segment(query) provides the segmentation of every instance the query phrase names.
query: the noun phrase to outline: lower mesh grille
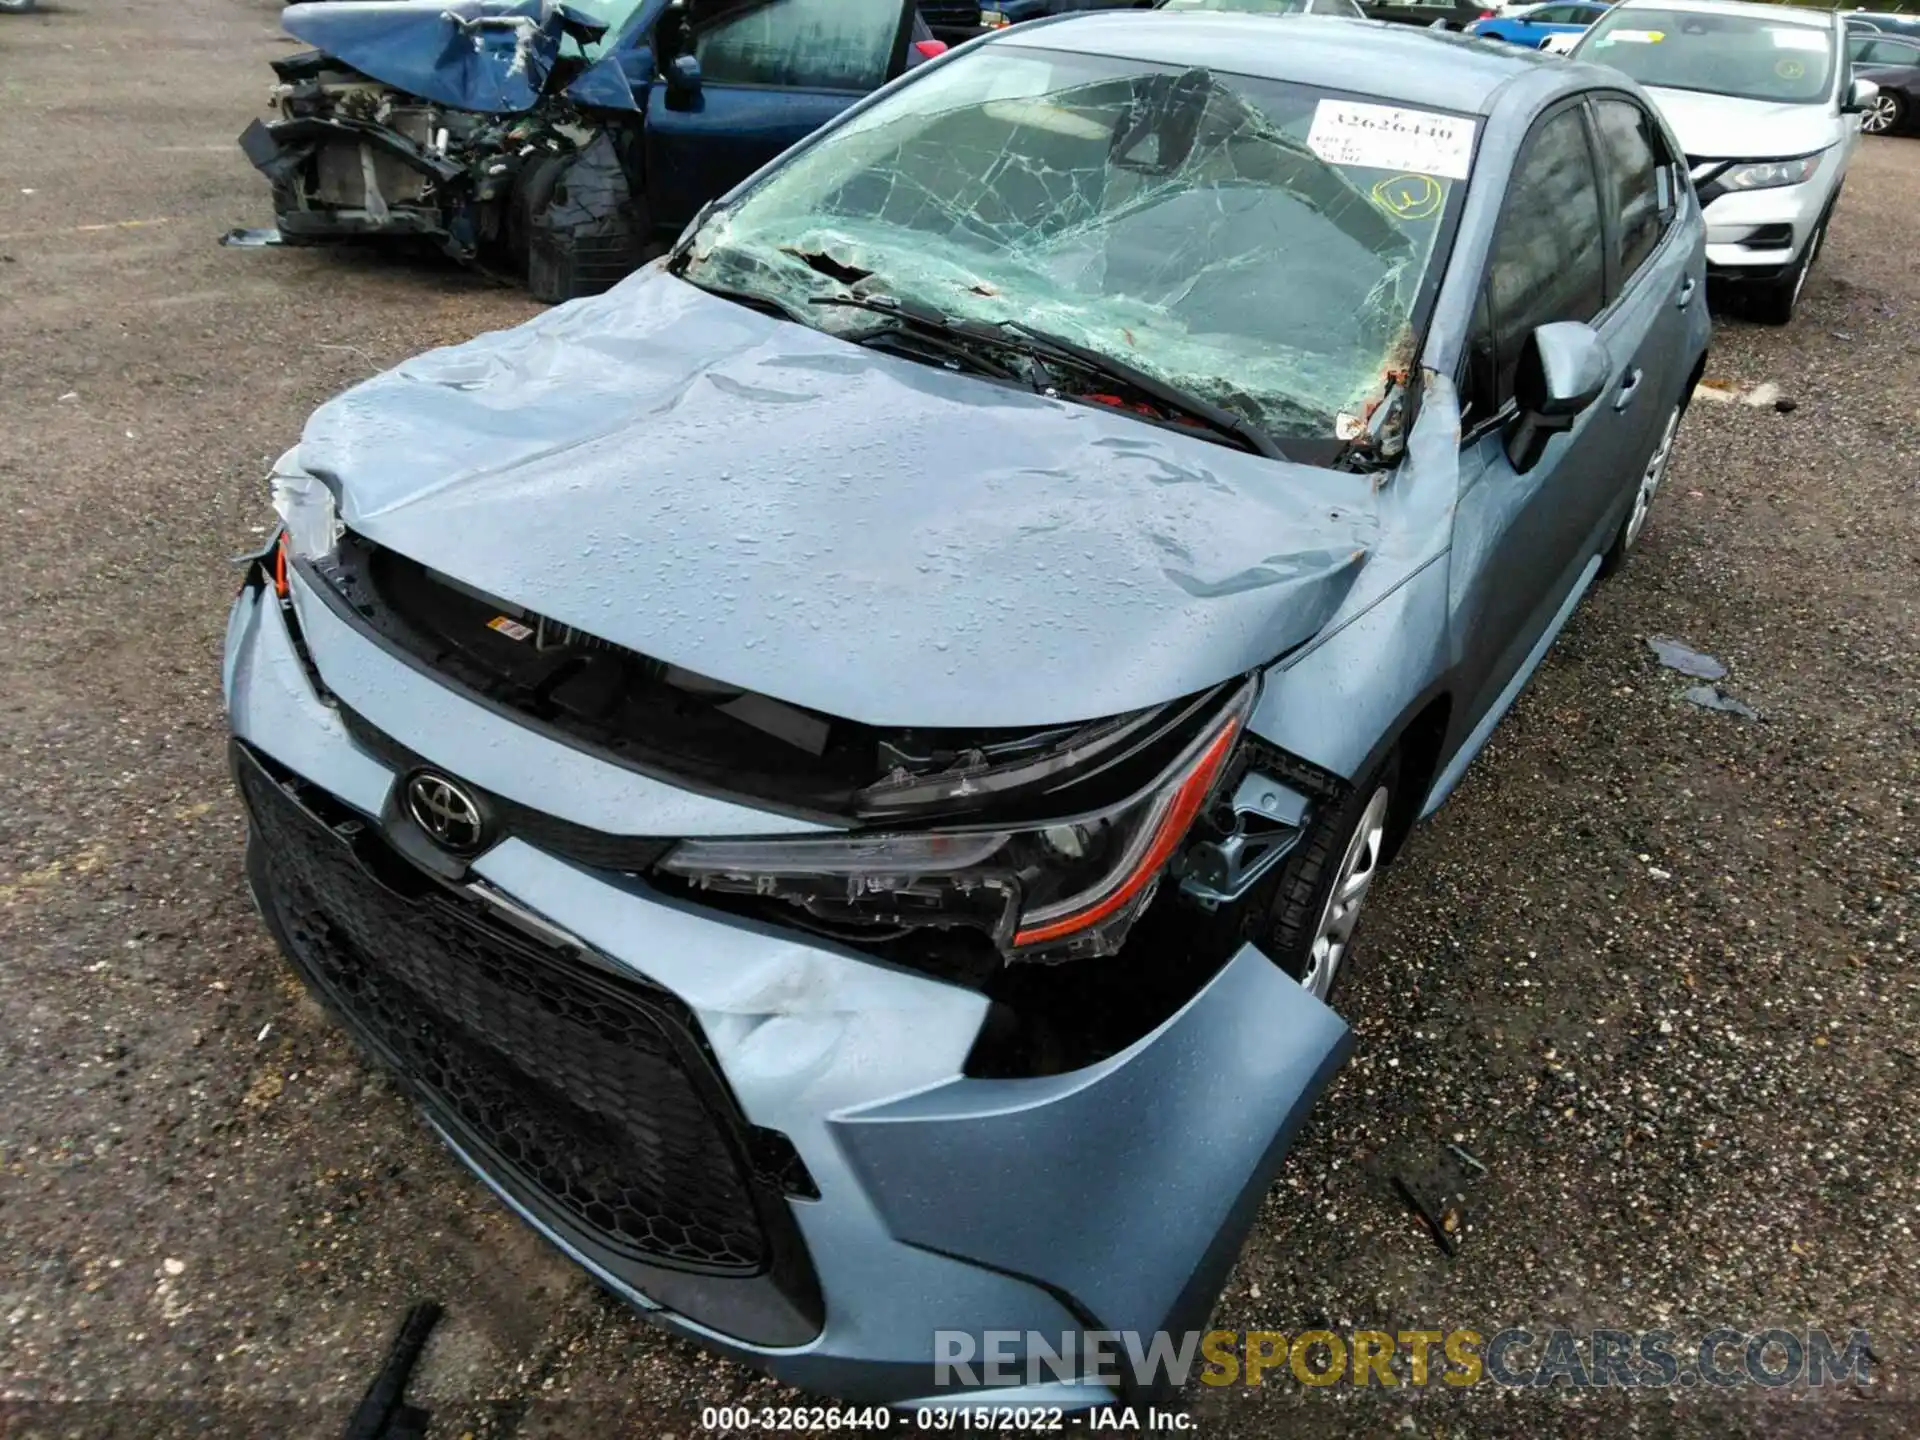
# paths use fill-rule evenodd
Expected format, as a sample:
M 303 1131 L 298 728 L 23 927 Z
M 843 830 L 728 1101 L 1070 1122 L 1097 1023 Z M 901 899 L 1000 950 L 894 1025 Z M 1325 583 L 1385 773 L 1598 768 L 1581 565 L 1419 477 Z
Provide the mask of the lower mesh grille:
M 377 1053 L 402 1073 L 463 1150 L 515 1192 L 561 1213 L 574 1231 L 616 1254 L 709 1274 L 747 1275 L 765 1271 L 772 1257 L 736 1121 L 688 1025 L 672 1012 L 672 998 L 603 971 L 583 958 L 521 941 L 425 881 L 410 895 L 376 881 L 355 855 L 352 843 L 383 844 L 369 827 L 354 837 L 355 821 L 329 827 L 243 750 L 235 764 L 255 827 L 256 887 L 292 957 L 319 991 Z

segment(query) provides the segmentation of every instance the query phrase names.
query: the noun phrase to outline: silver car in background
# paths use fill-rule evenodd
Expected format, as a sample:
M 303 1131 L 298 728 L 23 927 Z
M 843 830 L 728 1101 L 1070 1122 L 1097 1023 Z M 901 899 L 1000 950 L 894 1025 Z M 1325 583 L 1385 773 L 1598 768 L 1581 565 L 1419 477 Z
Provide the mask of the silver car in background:
M 1860 136 L 1860 115 L 1871 105 L 1877 87 L 1852 77 L 1843 16 L 1825 12 L 1726 0 L 1623 0 L 1570 50 L 1574 58 L 1614 67 L 1646 87 L 1684 147 L 1706 217 L 1709 273 L 1744 288 L 1756 317 L 1780 325 L 1790 320 L 1823 241 Z

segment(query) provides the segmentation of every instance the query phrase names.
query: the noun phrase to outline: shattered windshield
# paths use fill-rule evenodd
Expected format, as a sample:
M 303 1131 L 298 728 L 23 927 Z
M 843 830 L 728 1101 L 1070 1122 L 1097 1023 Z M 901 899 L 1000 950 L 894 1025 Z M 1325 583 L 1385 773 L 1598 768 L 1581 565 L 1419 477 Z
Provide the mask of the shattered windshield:
M 1349 440 L 1391 382 L 1404 376 L 1437 270 L 1436 253 L 1470 163 L 1475 121 L 1261 78 L 994 44 L 931 70 L 779 167 L 766 181 L 701 225 L 683 254 L 685 278 L 712 288 L 765 296 L 814 326 L 854 337 L 876 324 L 870 309 L 807 303 L 823 296 L 878 296 L 979 325 L 1020 325 L 1116 360 L 1281 437 Z
M 1779 21 L 1751 15 L 1635 8 L 1611 12 L 1592 27 L 1579 51 L 1580 58 L 1608 65 L 1647 86 L 1690 90 L 1776 103 L 1816 103 L 1826 99 L 1833 73 L 1832 31 L 1788 17 Z

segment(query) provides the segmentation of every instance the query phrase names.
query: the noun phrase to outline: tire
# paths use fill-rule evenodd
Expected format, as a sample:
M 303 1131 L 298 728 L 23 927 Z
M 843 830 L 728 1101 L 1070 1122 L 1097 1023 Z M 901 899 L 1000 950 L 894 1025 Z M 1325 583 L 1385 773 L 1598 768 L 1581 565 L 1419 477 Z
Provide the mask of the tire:
M 1763 287 L 1757 287 L 1751 299 L 1750 314 L 1761 323 L 1783 326 L 1790 322 L 1802 295 L 1806 281 L 1822 247 L 1829 220 L 1830 211 L 1818 223 L 1801 256 L 1787 274 Z
M 523 284 L 528 280 L 533 218 L 547 207 L 573 152 L 535 156 L 517 173 L 506 207 L 502 237 L 503 261 L 510 274 L 516 275 Z
M 1620 569 L 1642 532 L 1651 504 L 1664 480 L 1679 426 L 1684 416 L 1688 397 L 1683 396 L 1668 419 L 1656 449 L 1650 457 L 1638 485 L 1633 503 L 1603 558 L 1601 574 L 1608 575 Z
M 1895 92 L 1883 90 L 1862 117 L 1862 132 L 1869 134 L 1888 134 L 1897 132 L 1903 128 L 1906 122 L 1906 102 L 1903 96 Z
M 1337 805 L 1314 813 L 1307 834 L 1281 866 L 1266 903 L 1263 948 L 1278 965 L 1325 1003 L 1349 968 L 1354 930 L 1370 887 L 1384 865 L 1392 832 L 1400 767 L 1397 751 Z M 1337 919 L 1343 935 L 1337 944 L 1325 944 L 1337 897 L 1333 894 L 1337 881 L 1350 891 L 1360 881 L 1345 914 Z

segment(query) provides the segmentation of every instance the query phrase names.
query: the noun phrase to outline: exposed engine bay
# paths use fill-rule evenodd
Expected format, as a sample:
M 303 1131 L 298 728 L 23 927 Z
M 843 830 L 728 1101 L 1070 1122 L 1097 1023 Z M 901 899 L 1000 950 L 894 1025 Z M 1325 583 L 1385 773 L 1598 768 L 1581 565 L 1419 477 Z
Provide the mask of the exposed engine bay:
M 298 239 L 302 212 L 322 217 L 331 235 L 344 223 L 362 220 L 370 231 L 402 231 L 432 238 L 457 259 L 471 260 L 487 245 L 505 240 L 506 205 L 517 176 L 532 161 L 572 154 L 590 141 L 595 129 L 565 103 L 543 106 L 538 113 L 487 115 L 446 107 L 402 93 L 316 50 L 274 61 L 279 81 L 270 92 L 269 107 L 283 122 L 270 139 L 263 124 L 249 132 L 276 149 L 280 174 L 273 176 L 283 232 Z
M 600 292 L 641 264 L 647 238 L 644 220 L 635 214 L 618 137 L 560 95 L 549 96 L 535 109 L 514 113 L 482 113 L 437 103 L 391 87 L 316 49 L 274 61 L 278 81 L 268 97 L 275 122 L 255 121 L 241 137 L 242 149 L 272 184 L 281 237 L 294 244 L 360 237 L 413 237 L 432 244 L 454 259 L 525 277 L 537 299 L 558 300 Z

